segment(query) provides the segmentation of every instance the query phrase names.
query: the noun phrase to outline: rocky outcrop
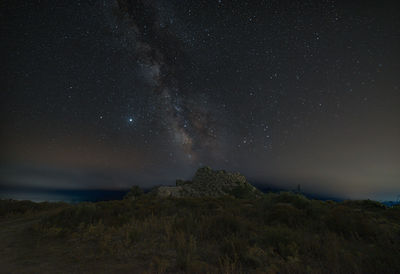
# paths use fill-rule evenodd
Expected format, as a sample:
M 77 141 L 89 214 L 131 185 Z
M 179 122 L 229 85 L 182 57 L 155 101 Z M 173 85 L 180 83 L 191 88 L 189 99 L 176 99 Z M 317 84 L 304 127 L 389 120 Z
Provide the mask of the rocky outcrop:
M 247 181 L 245 177 L 239 173 L 230 173 L 223 170 L 215 171 L 208 167 L 199 168 L 191 181 L 176 180 L 176 186 L 161 186 L 154 189 L 150 192 L 160 197 L 209 197 L 232 196 L 238 198 L 255 198 L 261 196 L 261 192 L 249 183 Z

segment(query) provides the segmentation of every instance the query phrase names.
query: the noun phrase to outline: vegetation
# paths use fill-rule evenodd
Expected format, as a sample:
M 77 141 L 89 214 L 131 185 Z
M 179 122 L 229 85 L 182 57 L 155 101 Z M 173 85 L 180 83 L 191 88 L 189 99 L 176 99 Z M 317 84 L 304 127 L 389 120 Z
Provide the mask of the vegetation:
M 144 194 L 144 192 L 140 187 L 135 185 L 136 186 L 133 186 L 130 190 L 124 197 L 124 199 L 128 199 L 133 200 L 139 197 Z
M 250 199 L 240 191 L 236 198 L 231 196 L 209 197 L 163 198 L 147 194 L 143 195 L 135 188 L 136 198 L 114 201 L 76 204 L 19 202 L 8 200 L 0 200 L 0 264 L 5 272 L 55 272 L 93 272 L 170 273 L 400 273 L 400 206 L 389 208 L 375 201 L 347 201 L 338 203 L 330 201 L 310 200 L 299 194 L 291 193 L 269 193 Z

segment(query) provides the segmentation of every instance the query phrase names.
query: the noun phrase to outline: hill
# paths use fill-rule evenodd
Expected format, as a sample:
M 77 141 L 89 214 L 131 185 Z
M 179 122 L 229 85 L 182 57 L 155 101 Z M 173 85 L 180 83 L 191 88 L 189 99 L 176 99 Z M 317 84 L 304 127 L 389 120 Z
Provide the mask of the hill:
M 125 199 L 105 202 L 70 204 L 62 203 L 35 203 L 27 201 L 0 200 L 0 272 L 9 273 L 116 273 L 338 273 L 400 273 L 400 206 L 388 207 L 378 202 L 368 200 L 336 202 L 309 199 L 299 194 L 287 192 L 262 194 L 251 189 L 250 195 L 233 195 L 230 187 L 226 194 L 200 196 L 201 191 L 183 197 L 153 195 L 158 192 L 143 193 L 136 186 Z M 204 174 L 212 174 L 211 178 L 231 178 L 229 173 L 221 173 L 202 169 L 191 181 L 182 183 L 196 189 Z

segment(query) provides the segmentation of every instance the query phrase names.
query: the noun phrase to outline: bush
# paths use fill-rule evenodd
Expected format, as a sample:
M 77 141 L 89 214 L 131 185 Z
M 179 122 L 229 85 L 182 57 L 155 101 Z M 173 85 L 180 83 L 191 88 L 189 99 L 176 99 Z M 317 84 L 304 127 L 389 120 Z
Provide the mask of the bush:
M 274 203 L 286 203 L 290 204 L 299 209 L 304 209 L 310 206 L 311 205 L 311 201 L 304 196 L 300 194 L 296 194 L 291 192 L 282 192 L 278 194 L 280 195 L 273 196 L 272 200 L 273 200 Z
M 142 189 L 138 186 L 134 185 L 136 186 L 133 186 L 130 190 L 124 197 L 124 199 L 127 199 L 134 200 L 139 197 L 143 195 L 144 193 Z
M 360 212 L 342 205 L 339 205 L 331 210 L 330 214 L 326 218 L 326 222 L 330 230 L 331 230 L 343 236 L 348 237 L 362 238 L 369 239 L 374 237 L 378 234 L 380 230 L 378 225 L 374 224 L 372 220 Z
M 267 215 L 267 220 L 266 218 L 267 223 L 278 224 L 283 224 L 294 227 L 297 227 L 303 224 L 306 216 L 303 212 L 290 204 L 284 203 L 276 203 L 270 210 Z
M 4 217 L 12 215 L 34 214 L 38 212 L 43 211 L 66 207 L 69 205 L 62 202 L 52 203 L 46 202 L 42 202 L 38 203 L 30 201 L 18 201 L 9 199 L 5 200 L 0 199 L 0 217 L 4 216 Z

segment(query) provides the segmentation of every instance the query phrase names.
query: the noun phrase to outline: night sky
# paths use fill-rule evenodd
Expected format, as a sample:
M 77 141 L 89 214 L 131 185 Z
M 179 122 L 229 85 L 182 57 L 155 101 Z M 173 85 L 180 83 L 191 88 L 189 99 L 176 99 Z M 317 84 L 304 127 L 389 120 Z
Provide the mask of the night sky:
M 395 199 L 400 191 L 400 10 L 395 1 L 300 1 L 183 1 L 179 0 L 35 1 L 7 1 L 0 3 L 1 124 L 0 183 L 5 187 L 34 187 L 58 189 L 124 189 L 136 184 L 146 187 L 162 184 L 173 184 L 176 178 L 189 179 L 198 167 L 206 165 L 216 169 L 242 172 L 250 181 L 280 188 L 294 189 L 299 183 L 304 191 L 347 198 Z

